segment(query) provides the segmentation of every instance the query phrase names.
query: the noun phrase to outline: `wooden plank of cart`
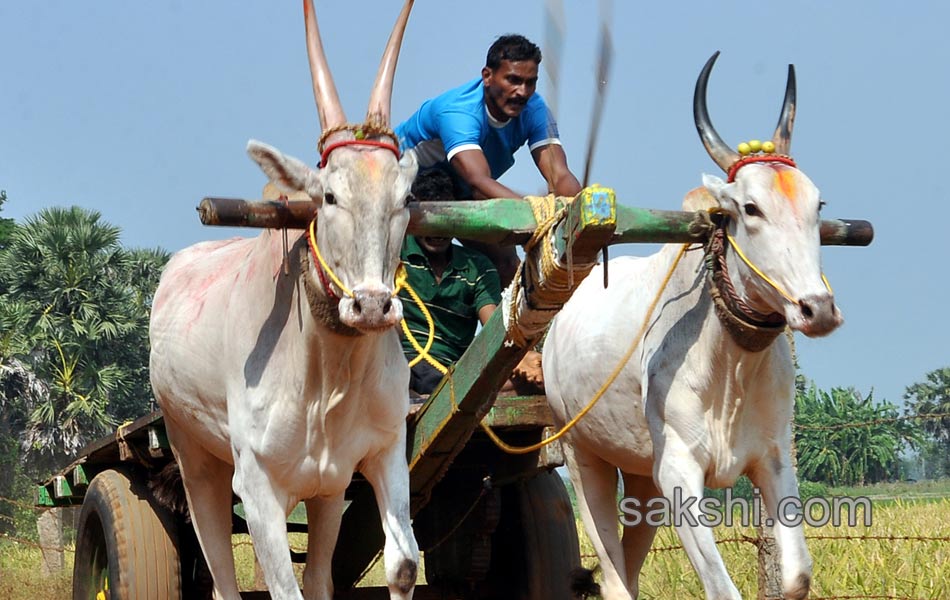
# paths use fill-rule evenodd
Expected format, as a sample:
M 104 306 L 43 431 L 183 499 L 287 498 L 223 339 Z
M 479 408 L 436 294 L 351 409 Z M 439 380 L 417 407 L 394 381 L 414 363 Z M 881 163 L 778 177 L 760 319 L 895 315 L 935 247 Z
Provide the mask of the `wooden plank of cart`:
M 515 311 L 503 304 L 483 327 L 467 351 L 423 405 L 414 407 L 408 419 L 408 459 L 415 534 L 423 551 L 427 584 L 416 587 L 415 598 L 520 598 L 528 600 L 570 598 L 565 575 L 580 562 L 573 510 L 562 480 L 552 469 L 562 464 L 557 444 L 522 454 L 508 454 L 491 441 L 481 427 L 490 426 L 508 445 L 523 446 L 540 442 L 553 423 L 543 396 L 498 396 L 499 389 L 583 276 L 568 275 L 568 288 L 552 291 L 539 266 L 539 244 L 525 258 L 526 267 Z M 117 498 L 95 498 L 106 517 L 77 532 L 77 539 L 92 540 L 88 556 L 77 556 L 74 578 L 108 579 L 111 570 L 144 570 L 179 578 L 184 598 L 210 598 L 209 580 L 193 530 L 185 518 L 157 505 L 148 483 L 173 460 L 159 410 L 86 447 L 75 462 L 38 487 L 38 507 L 80 505 L 94 477 L 111 477 L 123 484 Z M 556 198 L 546 204 L 549 211 L 560 211 L 548 234 L 558 264 L 581 266 L 595 262 L 600 250 L 610 244 L 645 242 L 666 243 L 705 242 L 708 221 L 700 214 L 619 207 L 611 190 L 595 186 L 585 189 L 573 203 Z M 525 200 L 499 199 L 482 201 L 428 202 L 412 204 L 409 234 L 451 237 L 508 245 L 527 243 L 539 227 L 534 210 Z M 383 536 L 371 487 L 357 473 L 347 492 L 348 501 L 332 565 L 337 598 L 389 598 L 386 588 L 355 587 L 383 546 Z M 312 203 L 205 198 L 198 209 L 204 224 L 272 228 L 304 228 L 314 216 Z M 823 221 L 823 245 L 868 245 L 874 234 L 867 221 Z M 159 556 L 147 542 L 155 530 L 172 537 L 178 556 Z M 247 532 L 246 522 L 235 512 L 234 533 Z M 306 531 L 306 524 L 288 523 L 288 531 Z M 244 598 L 267 598 L 266 592 L 246 592 Z M 529 320 L 530 332 L 520 329 Z M 293 553 L 302 563 L 304 554 Z

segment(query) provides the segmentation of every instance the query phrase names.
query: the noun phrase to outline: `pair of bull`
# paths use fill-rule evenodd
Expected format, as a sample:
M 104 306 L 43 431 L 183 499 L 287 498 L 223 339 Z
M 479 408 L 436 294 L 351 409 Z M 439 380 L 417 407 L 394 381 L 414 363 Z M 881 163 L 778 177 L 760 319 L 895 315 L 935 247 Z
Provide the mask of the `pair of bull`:
M 391 599 L 411 599 L 420 555 L 410 525 L 409 482 L 405 458 L 408 372 L 395 327 L 403 313 L 392 287 L 408 219 L 407 198 L 418 167 L 411 151 L 401 156 L 389 132 L 392 80 L 412 1 L 407 0 L 384 52 L 362 132 L 348 126 L 322 48 L 311 0 L 303 0 L 315 99 L 326 139 L 319 171 L 254 140 L 247 150 L 271 180 L 287 190 L 304 191 L 319 208 L 313 249 L 303 234 L 289 244 L 290 276 L 283 276 L 285 250 L 281 236 L 266 230 L 258 238 L 201 243 L 179 252 L 168 265 L 154 299 L 150 334 L 152 383 L 181 472 L 196 532 L 214 580 L 215 598 L 239 599 L 230 537 L 232 489 L 242 499 L 251 536 L 272 598 L 301 598 L 288 553 L 285 517 L 300 500 L 306 504 L 309 532 L 303 598 L 329 600 L 333 595 L 330 566 L 351 473 L 359 470 L 374 488 L 385 535 L 384 563 Z M 798 495 L 790 459 L 793 370 L 788 342 L 776 335 L 786 324 L 811 336 L 829 333 L 842 321 L 820 273 L 817 188 L 788 160 L 750 160 L 729 150 L 712 128 L 705 110 L 705 88 L 715 55 L 701 73 L 694 102 L 697 128 L 710 154 L 724 170 L 733 169 L 729 183 L 706 175 L 703 188 L 688 195 L 686 208 L 717 205 L 724 235 L 735 242 L 709 254 L 721 266 L 708 281 L 702 257 L 692 252 L 676 271 L 649 323 L 637 354 L 597 406 L 570 432 L 565 454 L 586 527 L 603 566 L 605 599 L 637 597 L 637 578 L 655 531 L 647 522 L 617 534 L 617 469 L 627 495 L 646 501 L 661 494 L 702 495 L 703 485 L 726 486 L 746 472 L 760 489 L 770 515 L 783 497 Z M 546 344 L 544 362 L 549 401 L 557 420 L 566 421 L 587 402 L 641 325 L 676 249 L 668 248 L 649 258 L 612 260 L 613 284 L 605 291 L 594 276 L 585 281 L 555 321 Z M 706 527 L 679 526 L 678 532 L 710 598 L 739 598 Z M 776 527 L 786 597 L 807 596 L 811 567 L 801 528 Z M 791 70 L 785 103 L 774 140 L 777 154 L 788 153 L 794 115 L 794 81 Z M 745 349 L 743 326 L 766 337 L 764 348 Z M 736 247 L 770 273 L 772 286 L 754 274 Z M 579 353 L 598 355 L 598 361 L 576 361 Z M 723 325 L 738 311 L 737 326 Z

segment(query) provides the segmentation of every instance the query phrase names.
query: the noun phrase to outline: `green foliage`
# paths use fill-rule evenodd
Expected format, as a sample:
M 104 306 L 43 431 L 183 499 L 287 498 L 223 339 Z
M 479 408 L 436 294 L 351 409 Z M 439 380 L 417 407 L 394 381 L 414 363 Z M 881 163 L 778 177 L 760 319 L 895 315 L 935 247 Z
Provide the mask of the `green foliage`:
M 799 483 L 799 495 L 802 501 L 806 501 L 812 498 L 827 498 L 829 495 L 829 489 L 827 485 L 817 482 L 805 480 L 801 480 Z
M 798 455 L 798 471 L 801 478 L 833 485 L 862 484 L 897 478 L 900 452 L 907 447 L 915 448 L 922 441 L 921 430 L 912 421 L 900 420 L 897 406 L 885 401 L 878 403 L 873 400 L 873 393 L 864 398 L 855 389 L 833 388 L 830 393 L 812 386 L 796 395 L 795 416 L 795 439 Z
M 0 258 L 0 364 L 11 364 L 14 359 L 19 367 L 18 380 L 0 370 L 0 383 L 9 382 L 2 401 L 12 405 L 15 400 L 26 423 L 20 435 L 36 471 L 44 470 L 75 454 L 83 445 L 112 429 L 116 423 L 146 413 L 151 397 L 147 372 L 149 306 L 160 272 L 169 255 L 161 250 L 125 250 L 119 243 L 120 229 L 102 221 L 98 212 L 73 207 L 45 209 L 16 228 Z M 33 388 L 25 384 L 33 376 Z
M 950 366 L 928 372 L 925 381 L 914 384 L 906 388 L 904 398 L 907 402 L 907 414 L 921 417 L 918 422 L 931 440 L 922 454 L 929 466 L 925 475 L 931 477 L 950 476 Z M 934 415 L 945 415 L 940 417 L 934 417 Z

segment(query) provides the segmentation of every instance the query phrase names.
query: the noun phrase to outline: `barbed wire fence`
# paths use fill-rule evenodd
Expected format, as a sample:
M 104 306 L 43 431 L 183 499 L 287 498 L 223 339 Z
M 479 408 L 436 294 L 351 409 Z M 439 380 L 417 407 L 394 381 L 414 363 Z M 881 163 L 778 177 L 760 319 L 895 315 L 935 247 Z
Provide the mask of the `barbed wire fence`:
M 75 553 L 74 546 L 63 543 L 63 511 L 78 511 L 78 506 L 58 509 L 43 509 L 21 500 L 0 496 L 0 507 L 4 503 L 17 509 L 22 513 L 31 513 L 35 518 L 37 529 L 35 540 L 23 535 L 0 532 L 0 541 L 41 551 L 40 572 L 45 575 L 54 575 L 63 571 L 66 563 L 63 555 Z M 950 544 L 950 535 L 908 535 L 836 534 L 809 534 L 804 537 L 810 542 L 841 541 L 860 543 L 933 543 Z M 768 557 L 769 547 L 774 553 L 774 539 L 760 531 L 757 536 L 739 535 L 717 540 L 717 544 L 751 545 L 758 549 L 759 559 L 760 583 L 767 580 L 780 581 L 780 577 L 768 577 L 764 570 L 776 570 L 778 564 L 774 556 Z M 793 424 L 795 430 L 823 431 L 865 427 L 908 421 L 947 419 L 950 415 L 938 413 L 884 417 L 863 422 L 822 425 Z M 925 600 L 917 597 L 894 595 L 867 595 L 844 591 L 840 594 L 821 596 L 809 596 L 814 600 Z M 15 530 L 22 524 L 19 520 L 6 514 L 0 514 L 0 529 Z M 681 544 L 652 547 L 651 554 L 665 554 L 685 551 Z M 765 600 L 782 597 L 780 590 L 760 590 L 757 598 Z M 235 540 L 234 547 L 250 545 L 248 540 Z M 581 555 L 582 559 L 596 560 L 596 554 L 585 553 Z M 925 569 L 927 565 L 914 565 Z M 306 549 L 296 548 L 298 552 Z

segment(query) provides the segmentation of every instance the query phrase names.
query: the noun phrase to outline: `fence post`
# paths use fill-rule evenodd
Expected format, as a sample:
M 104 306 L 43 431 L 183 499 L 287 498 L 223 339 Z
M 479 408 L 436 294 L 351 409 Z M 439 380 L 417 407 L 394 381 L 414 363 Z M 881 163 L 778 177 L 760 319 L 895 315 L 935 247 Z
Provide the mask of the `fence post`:
M 783 597 L 779 553 L 771 527 L 760 523 L 757 527 L 758 583 L 758 589 L 757 600 L 782 600 Z M 761 502 L 761 498 L 755 498 L 755 502 Z
M 46 577 L 57 575 L 64 569 L 63 530 L 62 509 L 54 508 L 40 512 L 37 519 L 37 527 L 42 557 L 41 576 Z
M 776 544 L 772 527 L 761 523 L 756 523 L 757 531 L 758 587 L 757 600 L 781 600 L 783 597 L 781 575 L 781 568 L 779 552 Z M 786 327 L 785 334 L 790 347 L 793 363 L 797 372 L 798 366 L 794 332 Z M 797 477 L 797 450 L 793 433 L 791 441 L 791 463 Z M 757 495 L 752 500 L 759 504 L 759 511 L 755 514 L 766 515 L 761 496 Z

